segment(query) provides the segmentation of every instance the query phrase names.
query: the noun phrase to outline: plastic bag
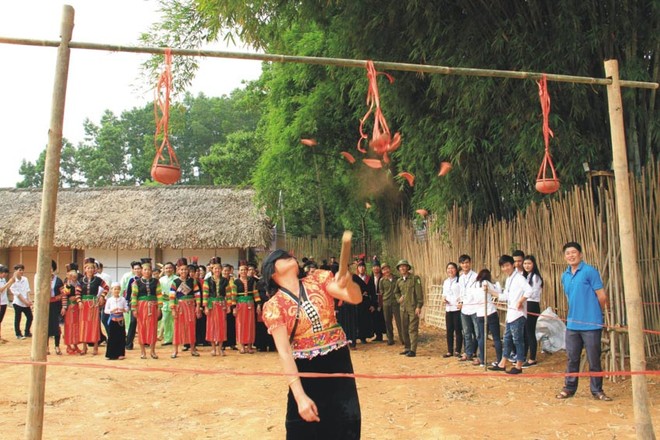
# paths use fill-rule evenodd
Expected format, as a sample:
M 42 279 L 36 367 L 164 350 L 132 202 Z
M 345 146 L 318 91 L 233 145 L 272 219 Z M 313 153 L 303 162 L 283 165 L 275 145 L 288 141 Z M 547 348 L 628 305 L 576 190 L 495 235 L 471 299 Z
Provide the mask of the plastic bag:
M 560 350 L 565 350 L 565 338 L 566 328 L 565 324 L 552 309 L 551 307 L 547 307 L 541 314 L 536 324 L 535 334 L 541 345 L 541 351 L 549 353 L 554 353 Z

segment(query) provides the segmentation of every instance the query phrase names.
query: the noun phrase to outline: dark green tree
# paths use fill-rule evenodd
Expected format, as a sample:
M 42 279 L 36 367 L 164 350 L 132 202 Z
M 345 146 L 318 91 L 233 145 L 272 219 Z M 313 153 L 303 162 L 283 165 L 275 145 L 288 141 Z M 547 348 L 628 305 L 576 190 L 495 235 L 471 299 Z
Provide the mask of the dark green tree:
M 356 2 L 332 2 L 308 0 L 293 3 L 268 0 L 252 2 L 201 0 L 186 2 L 163 2 L 164 7 L 182 15 L 184 9 L 193 6 L 198 33 L 186 41 L 206 41 L 234 35 L 266 52 L 380 60 L 510 70 L 526 70 L 603 77 L 603 59 L 618 58 L 624 79 L 658 82 L 660 75 L 660 4 L 652 0 L 606 3 L 569 0 L 528 2 L 495 1 L 487 4 L 481 1 L 386 2 L 371 0 Z M 543 156 L 540 112 L 537 87 L 533 81 L 470 78 L 395 72 L 396 84 L 381 88 L 384 109 L 393 129 L 401 132 L 405 143 L 393 156 L 392 174 L 407 170 L 417 176 L 415 187 L 401 193 L 405 212 L 421 206 L 440 213 L 454 203 L 473 205 L 475 221 L 491 216 L 508 217 L 539 196 L 532 187 Z M 587 161 L 593 169 L 609 169 L 611 152 L 604 88 L 552 82 L 549 87 L 552 98 L 551 127 L 556 134 L 550 145 L 564 188 L 585 181 L 582 163 Z M 658 155 L 658 94 L 644 90 L 626 90 L 624 96 L 630 164 L 635 171 Z M 331 117 L 346 130 L 354 126 L 362 108 L 366 89 L 364 78 L 347 71 L 320 77 L 312 67 L 305 79 L 299 74 L 296 86 L 308 84 L 310 93 L 332 81 L 339 96 L 329 101 L 316 125 Z M 295 98 L 279 111 L 285 113 L 278 119 L 272 111 L 264 116 L 264 134 L 282 127 L 282 119 L 291 122 L 311 116 Z M 455 168 L 447 178 L 437 178 L 437 168 L 442 160 L 450 160 Z M 284 148 L 264 136 L 266 150 L 261 160 L 270 160 L 269 148 Z M 323 35 L 323 45 L 301 44 L 319 32 Z M 301 87 L 290 87 L 292 99 L 305 91 Z M 158 30 L 167 35 L 167 27 Z M 296 159 L 289 156 L 291 167 Z M 275 200 L 262 194 L 272 204 Z

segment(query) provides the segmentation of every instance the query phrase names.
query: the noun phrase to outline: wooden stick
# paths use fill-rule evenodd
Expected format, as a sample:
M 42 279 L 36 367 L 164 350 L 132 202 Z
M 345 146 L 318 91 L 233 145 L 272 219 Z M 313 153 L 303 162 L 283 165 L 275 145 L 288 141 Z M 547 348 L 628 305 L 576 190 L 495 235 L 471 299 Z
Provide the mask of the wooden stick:
M 643 314 L 640 295 L 636 240 L 634 232 L 633 217 L 630 192 L 626 146 L 621 94 L 619 82 L 618 60 L 609 60 L 604 62 L 606 75 L 612 78 L 612 85 L 607 87 L 608 102 L 611 132 L 613 167 L 615 175 L 615 191 L 616 195 L 624 290 L 629 328 L 630 350 L 630 361 L 631 371 L 645 371 L 646 365 L 644 347 L 643 320 Z M 646 376 L 635 374 L 632 378 L 633 392 L 633 406 L 636 425 L 636 434 L 638 439 L 655 439 L 654 431 L 650 412 Z
M 348 267 L 351 254 L 352 236 L 352 232 L 348 230 L 343 232 L 341 251 L 340 255 L 339 264 L 338 278 L 341 278 L 348 271 Z
M 37 273 L 35 301 L 35 329 L 31 347 L 31 361 L 47 361 L 46 355 L 48 340 L 48 321 L 51 279 L 50 274 L 54 237 L 59 175 L 62 141 L 62 135 L 70 50 L 68 46 L 72 34 L 74 21 L 74 9 L 70 6 L 64 4 L 61 25 L 61 41 L 59 45 L 52 99 L 51 117 L 45 167 L 41 211 L 37 260 Z M 31 440 L 41 440 L 43 431 L 44 401 L 45 395 L 46 365 L 31 365 L 25 438 Z
M 171 48 L 172 55 L 238 59 L 277 62 L 286 62 L 347 67 L 366 68 L 367 60 L 285 55 L 273 54 L 247 53 L 191 49 L 183 49 Z M 544 74 L 539 72 L 530 72 L 454 67 L 391 62 L 375 61 L 374 65 L 379 70 L 388 70 L 463 76 L 488 77 L 540 80 Z M 77 49 L 101 50 L 117 52 L 164 54 L 167 48 L 128 46 L 83 42 L 70 42 L 69 47 Z M 547 73 L 547 81 L 600 85 L 606 86 L 612 84 L 610 79 Z M 22 45 L 48 47 L 55 47 L 59 46 L 59 41 L 0 37 L 0 43 Z M 659 83 L 635 81 L 620 81 L 620 87 L 642 88 L 655 90 L 660 87 Z

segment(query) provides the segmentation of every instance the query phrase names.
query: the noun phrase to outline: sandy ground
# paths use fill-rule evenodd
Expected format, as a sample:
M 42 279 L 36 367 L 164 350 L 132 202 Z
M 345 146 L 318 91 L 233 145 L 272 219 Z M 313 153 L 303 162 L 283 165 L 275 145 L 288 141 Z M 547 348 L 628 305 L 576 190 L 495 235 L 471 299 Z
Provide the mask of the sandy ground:
M 237 376 L 229 374 L 206 374 L 194 371 L 280 372 L 280 365 L 276 353 L 239 354 L 233 350 L 224 358 L 210 356 L 208 347 L 200 347 L 201 357 L 195 359 L 186 353 L 174 360 L 169 358 L 170 347 L 157 348 L 161 359 L 140 360 L 138 351 L 130 351 L 125 361 L 105 361 L 103 346 L 99 356 L 49 356 L 49 361 L 58 363 L 48 367 L 44 429 L 44 439 L 99 438 L 110 439 L 203 438 L 284 439 L 286 378 Z M 492 371 L 485 377 L 462 376 L 412 380 L 357 379 L 362 411 L 362 439 L 499 439 L 510 438 L 533 439 L 566 439 L 570 438 L 621 439 L 635 438 L 630 379 L 619 379 L 616 384 L 606 380 L 605 391 L 615 399 L 612 403 L 592 400 L 586 380 L 582 379 L 577 396 L 561 402 L 553 398 L 562 385 L 561 379 L 525 377 L 534 373 L 563 371 L 566 355 L 559 353 L 552 355 L 540 354 L 540 365 L 514 377 Z M 374 342 L 359 346 L 352 354 L 356 372 L 378 375 L 391 374 L 411 375 L 416 374 L 476 373 L 484 370 L 441 356 L 445 349 L 444 337 L 434 328 L 422 327 L 423 336 L 417 359 L 399 356 L 400 346 Z M 0 363 L 0 439 L 11 439 L 24 437 L 30 366 Z M 0 345 L 0 361 L 29 360 L 31 339 L 16 340 L 13 335 L 13 311 L 9 310 L 2 325 L 2 336 L 9 341 Z M 656 436 L 660 433 L 660 391 L 658 375 L 648 378 Z M 86 368 L 91 363 L 101 368 Z

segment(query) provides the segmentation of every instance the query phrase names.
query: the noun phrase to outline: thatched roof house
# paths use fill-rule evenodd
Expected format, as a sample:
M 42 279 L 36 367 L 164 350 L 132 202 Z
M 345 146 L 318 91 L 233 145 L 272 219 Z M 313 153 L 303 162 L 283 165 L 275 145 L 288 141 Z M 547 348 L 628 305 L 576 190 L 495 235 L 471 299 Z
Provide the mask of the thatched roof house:
M 176 186 L 168 187 L 114 187 L 61 189 L 58 195 L 54 246 L 80 249 L 97 248 L 138 249 L 151 248 L 241 248 L 269 246 L 270 241 L 270 230 L 267 216 L 253 204 L 254 191 L 250 189 L 232 189 L 215 187 Z M 0 247 L 37 246 L 42 192 L 34 189 L 0 189 L 0 204 L 2 211 L 0 218 Z
M 129 267 L 131 259 L 148 256 L 160 261 L 174 260 L 181 256 L 198 256 L 200 263 L 208 261 L 209 256 L 222 256 L 223 260 L 234 263 L 240 258 L 247 258 L 251 248 L 267 248 L 272 240 L 268 217 L 254 203 L 254 191 L 250 189 L 232 189 L 217 187 L 183 186 L 143 187 L 116 187 L 60 189 L 58 194 L 54 244 L 56 249 L 53 257 L 60 265 L 89 256 L 102 260 L 111 272 L 120 273 Z M 0 262 L 6 264 L 25 263 L 27 272 L 31 272 L 32 260 L 36 261 L 42 191 L 38 189 L 0 189 Z

